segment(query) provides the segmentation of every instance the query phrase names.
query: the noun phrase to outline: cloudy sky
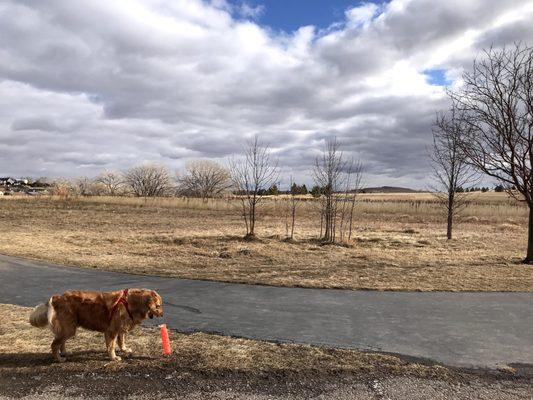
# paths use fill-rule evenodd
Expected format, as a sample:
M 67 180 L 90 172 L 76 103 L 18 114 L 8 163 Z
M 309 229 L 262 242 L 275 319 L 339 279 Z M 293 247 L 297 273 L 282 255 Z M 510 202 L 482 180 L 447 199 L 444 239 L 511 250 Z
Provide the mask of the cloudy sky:
M 460 85 L 460 75 L 482 48 L 520 41 L 533 45 L 533 0 L 399 0 L 372 2 L 337 0 L 210 0 L 89 0 L 84 2 L 57 0 L 0 0 L 0 175 L 27 176 L 93 176 L 103 169 L 123 169 L 142 162 L 159 162 L 178 170 L 190 159 L 207 158 L 223 161 L 241 148 L 247 137 L 257 134 L 270 143 L 286 173 L 310 182 L 308 171 L 327 137 L 337 136 L 346 154 L 361 160 L 366 165 L 368 185 L 405 185 L 422 189 L 429 184 L 426 148 L 431 138 L 431 124 L 436 110 L 446 107 L 445 86 Z

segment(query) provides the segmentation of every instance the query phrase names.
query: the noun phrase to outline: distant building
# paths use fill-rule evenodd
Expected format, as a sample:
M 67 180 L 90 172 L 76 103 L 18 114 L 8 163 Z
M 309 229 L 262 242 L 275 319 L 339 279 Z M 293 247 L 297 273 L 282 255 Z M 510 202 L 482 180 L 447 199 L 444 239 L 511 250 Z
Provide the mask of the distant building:
M 26 179 L 16 179 L 9 177 L 3 177 L 1 178 L 0 179 L 0 186 L 24 186 L 28 185 L 28 180 Z
M 9 186 L 13 185 L 16 181 L 15 179 L 8 177 L 4 177 L 6 178 L 0 178 L 0 185 L 5 186 Z

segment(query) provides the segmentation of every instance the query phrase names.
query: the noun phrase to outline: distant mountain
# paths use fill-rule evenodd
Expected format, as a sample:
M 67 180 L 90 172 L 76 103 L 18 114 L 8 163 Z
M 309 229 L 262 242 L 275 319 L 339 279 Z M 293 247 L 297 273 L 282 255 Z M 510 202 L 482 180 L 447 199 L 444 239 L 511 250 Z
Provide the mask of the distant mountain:
M 364 188 L 360 191 L 363 193 L 416 193 L 420 191 L 416 190 L 402 187 L 384 186 L 380 186 L 382 187 L 372 187 Z

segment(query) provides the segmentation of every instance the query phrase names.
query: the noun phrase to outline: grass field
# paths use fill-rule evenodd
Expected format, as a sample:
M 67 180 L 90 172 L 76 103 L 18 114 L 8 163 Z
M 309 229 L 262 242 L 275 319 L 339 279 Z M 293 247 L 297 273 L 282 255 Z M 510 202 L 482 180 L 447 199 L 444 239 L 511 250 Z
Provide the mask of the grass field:
M 355 227 L 353 239 L 344 245 L 322 245 L 316 240 L 319 232 L 317 203 L 309 199 L 300 203 L 297 217 L 295 243 L 285 241 L 287 202 L 283 197 L 265 199 L 257 229 L 259 240 L 250 242 L 242 239 L 244 231 L 235 200 L 212 200 L 206 203 L 194 199 L 82 198 L 65 200 L 54 198 L 0 198 L 1 253 L 71 265 L 85 266 L 110 270 L 188 278 L 288 286 L 321 287 L 351 289 L 480 291 L 533 291 L 533 267 L 519 263 L 525 253 L 527 217 L 526 206 L 497 193 L 472 194 L 471 203 L 455 226 L 455 239 L 446 241 L 443 213 L 431 194 L 411 194 L 383 194 L 361 195 L 356 208 Z

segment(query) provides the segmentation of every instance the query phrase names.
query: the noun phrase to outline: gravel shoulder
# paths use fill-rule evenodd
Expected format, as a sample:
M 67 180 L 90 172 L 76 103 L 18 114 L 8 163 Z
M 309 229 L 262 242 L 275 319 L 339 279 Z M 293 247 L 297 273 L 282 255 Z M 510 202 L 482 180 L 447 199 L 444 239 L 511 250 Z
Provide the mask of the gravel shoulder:
M 119 373 L 106 373 L 62 374 L 56 375 L 42 374 L 25 377 L 4 375 L 0 377 L 0 400 L 17 399 L 138 399 L 142 398 L 161 399 L 175 398 L 184 399 L 308 399 L 391 399 L 425 400 L 430 399 L 475 399 L 498 400 L 531 399 L 533 395 L 532 382 L 524 379 L 498 379 L 482 377 L 446 380 L 410 376 L 331 374 L 311 375 L 266 373 L 258 374 L 247 374 L 228 372 L 220 374 L 206 374 L 188 371 L 177 371 L 172 374 L 159 371 L 129 372 L 123 371 Z

